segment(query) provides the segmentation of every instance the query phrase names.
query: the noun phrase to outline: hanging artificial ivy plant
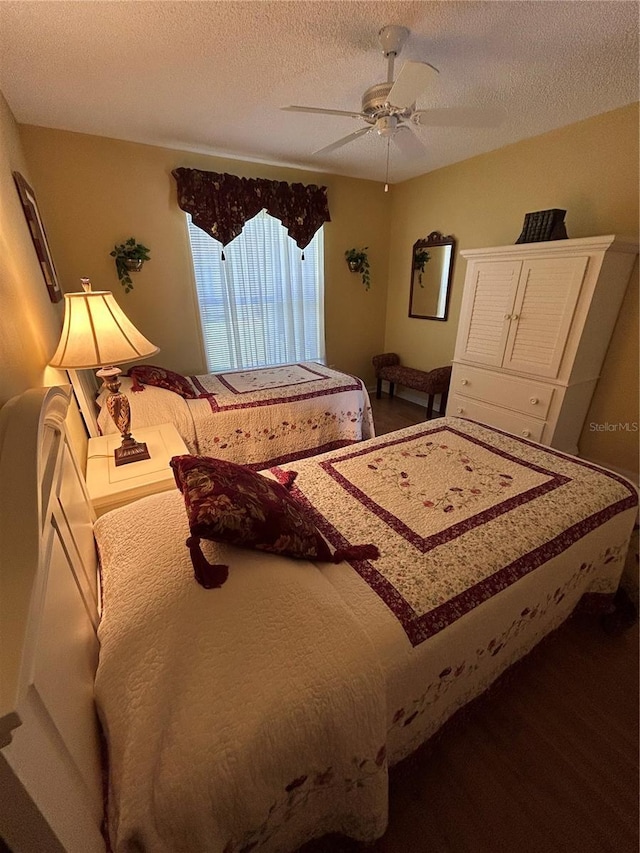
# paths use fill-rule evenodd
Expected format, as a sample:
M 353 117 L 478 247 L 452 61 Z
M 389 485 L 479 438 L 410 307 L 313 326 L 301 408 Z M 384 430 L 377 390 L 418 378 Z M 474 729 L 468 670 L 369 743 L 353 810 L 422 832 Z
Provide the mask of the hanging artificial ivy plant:
M 420 249 L 415 251 L 414 260 L 414 269 L 419 270 L 418 281 L 420 286 L 424 288 L 423 280 L 422 281 L 426 263 L 430 260 L 430 253 L 423 249 Z
M 367 253 L 368 247 L 364 247 L 360 249 L 353 248 L 345 251 L 345 257 L 351 272 L 355 272 L 360 273 L 365 289 L 370 289 L 370 275 L 369 262 Z
M 118 277 L 121 283 L 124 287 L 126 293 L 133 289 L 133 283 L 129 273 L 140 271 L 144 262 L 150 260 L 149 253 L 150 249 L 139 243 L 137 243 L 135 238 L 131 237 L 125 242 L 119 245 L 114 246 L 114 250 L 110 252 L 110 256 L 114 257 Z

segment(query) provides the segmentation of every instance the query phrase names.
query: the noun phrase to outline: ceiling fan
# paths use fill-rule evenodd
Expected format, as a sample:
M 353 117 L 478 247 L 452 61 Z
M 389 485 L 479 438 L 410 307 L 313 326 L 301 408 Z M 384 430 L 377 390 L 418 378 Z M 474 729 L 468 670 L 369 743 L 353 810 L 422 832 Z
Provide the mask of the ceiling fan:
M 406 61 L 394 82 L 394 62 L 408 38 L 410 32 L 406 27 L 392 25 L 383 27 L 379 32 L 379 40 L 388 64 L 387 81 L 370 86 L 362 95 L 362 108 L 360 112 L 328 109 L 293 105 L 281 108 L 287 111 L 350 117 L 365 120 L 366 126 L 312 153 L 327 154 L 373 131 L 383 138 L 391 139 L 406 153 L 412 155 L 424 152 L 424 142 L 420 136 L 419 128 L 427 126 L 456 126 L 479 127 L 496 125 L 502 116 L 497 111 L 463 108 L 416 109 L 416 100 L 438 77 L 439 71 L 428 63 L 416 61 Z

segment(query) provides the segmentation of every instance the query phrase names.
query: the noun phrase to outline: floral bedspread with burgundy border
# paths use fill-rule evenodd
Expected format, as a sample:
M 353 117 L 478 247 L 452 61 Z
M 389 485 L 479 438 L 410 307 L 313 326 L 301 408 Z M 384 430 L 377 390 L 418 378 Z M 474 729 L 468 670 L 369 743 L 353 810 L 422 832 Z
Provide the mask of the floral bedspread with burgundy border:
M 288 467 L 299 471 L 292 493 L 309 508 L 319 528 L 334 547 L 373 542 L 381 548 L 379 560 L 353 562 L 352 566 L 393 613 L 415 647 L 558 555 L 616 515 L 638 505 L 637 493 L 623 478 L 581 461 L 468 421 L 446 418 L 377 439 L 373 445 L 326 454 L 322 459 Z M 602 571 L 583 593 L 612 594 L 616 589 L 620 574 Z
M 209 559 L 231 562 L 229 582 L 213 596 L 193 582 L 184 545 L 187 529 L 179 494 L 167 491 L 101 517 L 96 526 L 108 602 L 100 629 L 102 649 L 97 681 L 98 701 L 110 705 L 109 729 L 116 794 L 112 799 L 111 833 L 142 849 L 141 839 L 163 830 L 178 840 L 166 849 L 210 849 L 226 853 L 293 850 L 319 832 L 337 828 L 357 839 L 372 840 L 384 830 L 386 766 L 405 757 L 567 617 L 585 596 L 602 597 L 617 588 L 635 515 L 638 496 L 625 480 L 584 462 L 464 420 L 441 419 L 288 467 L 299 472 L 293 493 L 308 506 L 332 545 L 376 542 L 382 555 L 376 562 L 311 564 L 210 543 Z M 317 723 L 318 703 L 336 702 L 322 724 Z M 149 727 L 148 720 L 162 712 L 164 725 Z M 318 690 L 318 680 L 325 675 L 330 691 Z M 243 777 L 229 785 L 229 768 Z M 282 742 L 275 744 L 274 726 L 283 732 Z M 246 753 L 247 763 L 234 760 L 237 751 Z M 235 796 L 236 790 L 253 792 L 250 798 Z M 268 736 L 255 740 L 263 724 Z M 204 747 L 214 736 L 215 750 Z
M 196 452 L 245 464 L 258 469 L 343 447 L 374 436 L 373 422 L 368 394 L 362 380 L 311 362 L 259 369 L 190 377 L 201 398 L 187 401 L 195 426 L 197 443 Z

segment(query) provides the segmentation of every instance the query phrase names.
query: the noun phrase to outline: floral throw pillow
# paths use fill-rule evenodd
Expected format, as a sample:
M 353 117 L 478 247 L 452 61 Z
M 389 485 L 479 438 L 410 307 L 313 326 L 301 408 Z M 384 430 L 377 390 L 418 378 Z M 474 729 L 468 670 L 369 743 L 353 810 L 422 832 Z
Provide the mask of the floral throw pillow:
M 146 384 L 162 388 L 173 392 L 187 399 L 193 399 L 199 396 L 190 381 L 182 375 L 167 369 L 149 365 L 137 365 L 130 369 L 127 375 L 133 379 L 132 391 L 144 391 L 143 385 Z
M 330 548 L 300 504 L 291 497 L 284 485 L 269 479 L 241 465 L 215 458 L 184 455 L 171 458 L 171 465 L 177 485 L 184 497 L 191 535 L 186 544 L 189 548 L 196 579 L 205 588 L 220 587 L 228 578 L 228 565 L 209 565 L 200 549 L 201 538 L 302 559 L 337 562 L 350 557 L 374 560 L 378 555 L 377 547 L 359 546 L 339 550 L 332 554 Z M 293 475 L 283 481 L 291 486 Z

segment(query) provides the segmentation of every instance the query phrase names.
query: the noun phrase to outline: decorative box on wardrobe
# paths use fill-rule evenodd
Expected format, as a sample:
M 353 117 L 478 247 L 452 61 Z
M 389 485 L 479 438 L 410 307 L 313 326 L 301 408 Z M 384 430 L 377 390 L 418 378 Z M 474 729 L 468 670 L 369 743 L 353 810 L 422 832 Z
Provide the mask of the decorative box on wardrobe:
M 447 415 L 466 417 L 574 454 L 638 251 L 637 244 L 610 236 L 575 239 L 462 251 L 468 265 L 455 352 Z

